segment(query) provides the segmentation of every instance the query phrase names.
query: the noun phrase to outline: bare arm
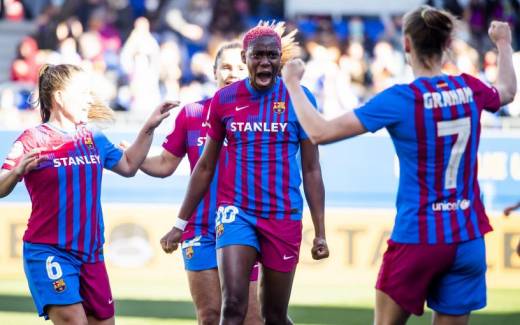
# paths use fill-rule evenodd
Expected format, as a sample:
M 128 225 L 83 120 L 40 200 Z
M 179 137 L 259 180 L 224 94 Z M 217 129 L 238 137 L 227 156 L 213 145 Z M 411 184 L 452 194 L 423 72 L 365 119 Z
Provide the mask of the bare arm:
M 517 89 L 517 82 L 512 59 L 513 50 L 511 44 L 511 31 L 509 25 L 504 22 L 493 21 L 491 24 L 488 32 L 491 39 L 497 47 L 498 53 L 498 74 L 496 84 L 495 86 L 499 94 L 501 105 L 505 105 L 511 103 L 515 96 Z
M 300 123 L 314 144 L 323 144 L 333 142 L 365 133 L 366 131 L 362 124 L 353 112 L 349 112 L 331 120 L 327 120 L 319 113 L 314 108 L 301 86 L 300 81 L 304 71 L 304 66 L 301 60 L 297 59 L 288 62 L 283 68 L 282 73 L 284 81 L 290 95 L 297 116 Z
M 216 141 L 209 137 L 207 137 L 203 152 L 196 165 L 190 178 L 187 191 L 180 210 L 179 213 L 179 218 L 186 220 L 188 220 L 202 199 L 210 185 L 213 178 L 222 145 L 222 143 Z
M 209 137 L 207 137 L 203 152 L 196 165 L 190 178 L 187 191 L 178 215 L 178 218 L 187 222 L 207 191 L 212 181 L 222 145 L 222 142 L 216 141 Z M 183 230 L 175 226 L 160 240 L 160 242 L 163 250 L 167 253 L 171 253 L 176 250 L 181 240 Z
M 113 167 L 113 171 L 125 177 L 131 177 L 135 175 L 140 166 L 144 161 L 149 150 L 152 142 L 155 129 L 163 120 L 169 116 L 169 111 L 174 107 L 178 106 L 178 102 L 173 103 L 167 102 L 155 109 L 140 131 L 135 141 L 128 149 L 124 151 L 123 155 L 119 162 Z
M 317 146 L 313 144 L 308 140 L 303 140 L 301 144 L 302 174 L 305 195 L 308 203 L 315 231 L 315 237 L 313 242 L 312 255 L 314 259 L 320 259 L 328 257 L 329 254 L 326 242 L 325 219 L 324 213 L 325 197 L 325 193 L 320 164 L 319 159 L 319 152 Z
M 151 157 L 147 157 L 141 165 L 139 169 L 148 175 L 155 177 L 160 177 L 162 178 L 167 177 L 173 174 L 177 168 L 182 159 L 176 156 L 165 150 L 163 150 L 160 155 Z

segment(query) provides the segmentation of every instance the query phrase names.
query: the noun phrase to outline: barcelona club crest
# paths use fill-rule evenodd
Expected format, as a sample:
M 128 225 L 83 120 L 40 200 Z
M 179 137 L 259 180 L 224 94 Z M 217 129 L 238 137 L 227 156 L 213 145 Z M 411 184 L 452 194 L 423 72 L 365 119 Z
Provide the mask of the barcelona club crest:
M 282 114 L 285 110 L 286 109 L 285 102 L 281 101 L 283 102 L 274 102 L 273 105 L 273 111 L 278 114 Z
M 223 224 L 219 224 L 216 228 L 216 236 L 219 237 L 223 234 L 224 230 L 224 226 Z
M 63 279 L 60 279 L 53 282 L 53 284 L 54 290 L 59 293 L 65 291 L 66 287 L 66 285 Z
M 185 255 L 187 259 L 191 259 L 193 257 L 194 253 L 193 247 L 191 246 L 185 248 Z

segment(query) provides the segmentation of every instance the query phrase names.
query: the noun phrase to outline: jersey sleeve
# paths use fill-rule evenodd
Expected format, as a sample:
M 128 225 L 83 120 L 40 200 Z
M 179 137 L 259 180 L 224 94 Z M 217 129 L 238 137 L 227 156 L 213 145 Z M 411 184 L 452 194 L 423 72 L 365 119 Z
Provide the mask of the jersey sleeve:
M 30 151 L 35 148 L 34 142 L 31 137 L 29 131 L 25 131 L 15 140 L 13 144 L 2 165 L 1 169 L 9 170 L 13 170 L 21 161 L 24 155 Z
M 108 169 L 112 169 L 121 159 L 123 154 L 123 150 L 115 146 L 105 135 L 105 134 L 100 131 L 96 131 L 95 141 L 103 162 L 104 167 Z
M 207 135 L 216 141 L 221 142 L 225 139 L 226 131 L 222 120 L 220 114 L 221 109 L 220 108 L 220 97 L 218 91 L 213 98 L 210 105 L 208 116 L 207 125 L 209 128 Z
M 366 130 L 371 132 L 375 132 L 382 128 L 389 126 L 400 121 L 404 110 L 402 106 L 406 105 L 403 101 L 403 97 L 399 95 L 395 86 L 389 88 L 378 94 L 360 107 L 354 110 L 354 112 Z
M 492 86 L 489 86 L 480 80 L 474 77 L 467 74 L 463 74 L 462 76 L 468 86 L 472 89 L 474 97 L 474 101 L 481 110 L 483 109 L 492 112 L 496 112 L 501 108 L 499 94 L 496 88 Z
M 162 145 L 163 148 L 170 153 L 179 158 L 183 158 L 186 153 L 187 149 L 187 132 L 186 107 L 183 107 L 177 116 L 175 120 L 174 127 L 170 134 L 167 135 Z
M 309 89 L 303 86 L 302 87 L 307 97 L 315 109 L 317 110 L 317 101 L 315 97 Z M 301 125 L 301 124 L 297 123 L 299 124 L 299 131 L 298 136 L 300 141 L 302 140 L 306 140 L 309 138 L 308 136 Z

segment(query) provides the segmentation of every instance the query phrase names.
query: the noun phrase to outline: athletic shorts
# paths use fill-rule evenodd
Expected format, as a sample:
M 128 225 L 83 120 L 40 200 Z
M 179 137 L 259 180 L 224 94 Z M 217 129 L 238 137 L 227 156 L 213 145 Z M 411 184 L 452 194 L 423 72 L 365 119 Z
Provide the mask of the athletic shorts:
M 217 268 L 217 264 L 215 234 L 213 233 L 209 233 L 204 236 L 199 236 L 183 241 L 181 246 L 184 263 L 186 271 L 192 271 L 194 272 L 208 270 Z M 251 274 L 250 281 L 258 281 L 258 263 L 256 263 Z
M 424 310 L 424 302 L 427 301 L 428 307 L 442 314 L 455 315 L 465 315 L 474 310 L 480 309 L 486 306 L 486 264 L 485 243 L 483 237 L 468 241 L 452 244 L 401 244 L 388 240 L 388 248 L 383 257 L 383 261 L 378 277 L 376 288 L 386 293 L 407 312 L 420 316 Z
M 100 320 L 108 319 L 114 316 L 114 306 L 108 276 L 104 262 L 86 263 L 71 253 L 51 245 L 24 242 L 23 253 L 24 268 L 33 300 L 39 315 L 48 319 L 47 308 L 52 305 L 68 305 L 81 302 L 87 315 L 92 316 Z
M 302 224 L 301 220 L 283 220 L 262 218 L 254 216 L 245 212 L 241 209 L 237 207 L 229 205 L 224 205 L 219 207 L 216 221 L 216 249 L 232 245 L 244 245 L 253 247 L 258 251 L 260 256 L 259 261 L 264 267 L 280 272 L 291 272 L 295 269 L 299 259 L 299 253 L 302 237 Z

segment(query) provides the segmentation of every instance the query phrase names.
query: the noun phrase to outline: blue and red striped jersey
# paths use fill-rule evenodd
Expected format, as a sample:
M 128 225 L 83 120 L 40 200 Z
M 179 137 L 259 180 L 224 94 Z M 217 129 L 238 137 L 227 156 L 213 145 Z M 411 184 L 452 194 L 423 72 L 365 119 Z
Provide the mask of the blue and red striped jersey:
M 207 129 L 207 119 L 211 98 L 201 101 L 185 105 L 180 111 L 176 118 L 174 129 L 166 138 L 163 144 L 163 148 L 177 157 L 183 158 L 187 153 L 190 166 L 192 172 L 202 153 L 206 139 Z M 221 169 L 225 167 L 226 147 L 223 145 L 219 161 L 215 174 L 208 191 L 192 215 L 186 228 L 183 234 L 182 241 L 198 236 L 214 233 L 215 223 L 215 217 L 217 205 L 217 185 Z
M 463 74 L 459 76 L 450 76 L 444 75 L 430 78 L 422 77 L 407 85 L 396 85 L 382 92 L 354 112 L 366 129 L 372 132 L 384 127 L 388 130 L 399 158 L 400 174 L 396 205 L 397 214 L 391 238 L 396 242 L 405 243 L 456 243 L 480 237 L 492 230 L 482 202 L 477 176 L 477 154 L 481 129 L 480 122 L 482 110 L 496 112 L 500 107 L 498 92 L 470 75 Z
M 303 200 L 300 190 L 301 180 L 299 167 L 297 160 L 301 141 L 308 139 L 297 119 L 288 93 L 281 79 L 277 78 L 276 82 L 270 89 L 260 92 L 254 89 L 247 78 L 218 90 L 211 103 L 209 118 L 210 129 L 207 134 L 216 141 L 228 140 L 228 163 L 220 179 L 218 200 L 219 204 L 227 204 L 237 206 L 249 213 L 264 218 L 271 218 L 300 220 L 303 206 Z M 304 88 L 307 95 L 315 106 L 315 99 L 308 90 Z
M 76 255 L 86 262 L 97 262 L 103 260 L 104 226 L 100 200 L 103 168 L 113 168 L 122 157 L 122 151 L 114 146 L 100 130 L 80 125 L 72 135 L 45 123 L 25 131 L 15 142 L 1 169 L 11 170 L 19 164 L 24 154 L 35 148 L 45 149 L 41 154 L 48 158 L 36 168 L 23 177 L 32 202 L 32 210 L 23 239 L 25 242 L 55 245 Z

